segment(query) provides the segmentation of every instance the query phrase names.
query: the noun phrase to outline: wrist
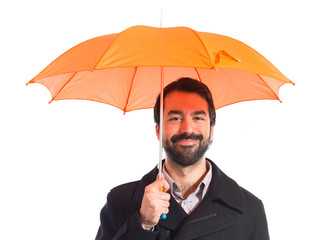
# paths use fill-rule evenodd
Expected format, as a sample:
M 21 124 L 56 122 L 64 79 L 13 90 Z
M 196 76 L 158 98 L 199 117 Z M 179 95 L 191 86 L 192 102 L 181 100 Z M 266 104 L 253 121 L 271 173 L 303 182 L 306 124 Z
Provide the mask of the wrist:
M 140 218 L 140 222 L 141 226 L 144 230 L 148 230 L 148 231 L 153 229 L 155 227 L 150 223 L 152 222 L 147 221 L 144 219 L 144 215 L 142 214 L 142 210 L 141 208 L 139 212 Z
M 142 220 L 141 218 L 140 223 L 141 225 L 144 230 L 152 231 L 154 228 L 155 227 L 147 224 L 143 221 Z
M 143 225 L 141 225 L 144 230 L 149 231 L 154 231 L 154 227 L 147 227 Z

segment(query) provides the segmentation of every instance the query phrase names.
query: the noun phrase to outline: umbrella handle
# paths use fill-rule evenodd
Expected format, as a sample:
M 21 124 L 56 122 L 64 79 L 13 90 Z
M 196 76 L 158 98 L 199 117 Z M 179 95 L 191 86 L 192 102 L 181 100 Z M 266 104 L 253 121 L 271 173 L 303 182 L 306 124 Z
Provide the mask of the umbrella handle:
M 161 216 L 161 220 L 162 218 L 163 220 L 167 218 L 167 215 L 166 214 L 162 214 Z M 162 192 L 163 192 L 163 188 L 160 188 L 159 191 Z

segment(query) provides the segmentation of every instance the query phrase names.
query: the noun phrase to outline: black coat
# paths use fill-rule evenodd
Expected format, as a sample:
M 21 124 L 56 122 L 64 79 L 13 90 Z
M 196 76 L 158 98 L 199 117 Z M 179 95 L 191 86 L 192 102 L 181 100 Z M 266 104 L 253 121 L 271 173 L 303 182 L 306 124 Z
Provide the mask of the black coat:
M 160 220 L 154 231 L 149 231 L 143 230 L 140 224 L 140 219 L 139 212 L 145 187 L 155 181 L 158 172 L 156 168 L 143 177 L 140 181 L 125 184 L 117 187 L 111 190 L 107 197 L 107 202 L 101 211 L 100 219 L 101 223 L 95 240 L 110 240 L 114 239 L 123 240 L 135 240 L 139 239 L 150 240 L 164 240 L 168 239 L 181 240 L 197 239 L 202 240 L 268 240 L 269 238 L 266 218 L 263 205 L 261 201 L 249 192 L 242 188 L 233 180 L 224 174 L 214 163 L 209 160 L 212 165 L 212 180 L 210 184 L 208 192 L 202 201 L 190 215 L 187 215 L 172 196 L 170 202 L 169 212 L 166 220 Z

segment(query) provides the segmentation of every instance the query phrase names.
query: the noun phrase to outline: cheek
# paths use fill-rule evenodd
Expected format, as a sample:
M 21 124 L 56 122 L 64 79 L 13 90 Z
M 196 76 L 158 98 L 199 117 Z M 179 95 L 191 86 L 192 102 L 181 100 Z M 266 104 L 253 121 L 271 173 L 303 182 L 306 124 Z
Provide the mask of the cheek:
M 163 133 L 164 135 L 168 135 L 173 134 L 178 131 L 178 127 L 176 125 L 170 124 L 164 124 L 163 127 Z
M 207 137 L 211 140 L 212 140 L 213 134 L 213 132 L 211 128 L 210 129 L 207 127 L 203 127 L 205 128 L 200 129 L 200 133 L 203 133 L 201 134 L 205 136 L 203 137 Z
M 168 141 L 166 140 L 170 141 L 171 137 L 174 135 L 178 134 L 178 128 L 177 128 L 173 126 L 168 126 L 164 128 L 163 129 L 163 140 Z
M 173 134 L 171 133 L 172 132 L 167 130 L 163 132 L 163 138 L 166 139 L 170 139 L 171 138 Z

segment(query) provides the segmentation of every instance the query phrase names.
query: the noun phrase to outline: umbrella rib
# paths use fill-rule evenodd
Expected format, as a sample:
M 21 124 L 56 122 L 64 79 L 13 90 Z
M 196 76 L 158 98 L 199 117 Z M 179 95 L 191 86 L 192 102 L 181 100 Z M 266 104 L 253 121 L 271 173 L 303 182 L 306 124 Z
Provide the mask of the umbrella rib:
M 196 36 L 198 38 L 202 45 L 205 51 L 208 56 L 209 59 L 213 66 L 214 69 L 215 67 L 216 66 L 212 63 L 210 55 L 206 47 L 205 46 L 205 45 L 198 34 L 197 31 L 196 31 L 193 29 L 189 28 Z
M 200 82 L 202 82 L 200 75 L 196 67 L 194 68 L 196 73 L 198 77 Z
M 94 66 L 93 69 L 96 70 L 98 70 L 96 68 L 97 66 L 103 58 L 106 53 L 110 48 L 115 41 L 119 36 L 118 36 L 114 39 L 115 40 L 111 42 L 105 50 L 103 54 L 101 56 L 97 62 Z M 119 33 L 118 33 L 119 35 L 121 34 Z
M 74 77 L 77 73 L 76 71 L 69 79 L 60 89 L 54 96 L 51 100 L 50 102 L 49 100 L 49 105 L 53 100 L 54 102 L 54 98 L 55 99 L 58 94 L 59 96 L 59 94 L 65 87 Z
M 135 76 L 137 72 L 138 67 L 135 67 L 135 70 L 133 75 L 132 80 L 129 91 L 128 90 L 128 94 L 125 106 L 123 112 L 124 110 L 124 114 L 126 113 L 127 105 L 128 105 L 130 96 L 132 89 L 135 77 Z
M 256 74 L 259 78 L 272 92 L 276 98 L 281 104 L 282 102 L 278 96 L 273 90 L 263 79 L 259 74 Z

